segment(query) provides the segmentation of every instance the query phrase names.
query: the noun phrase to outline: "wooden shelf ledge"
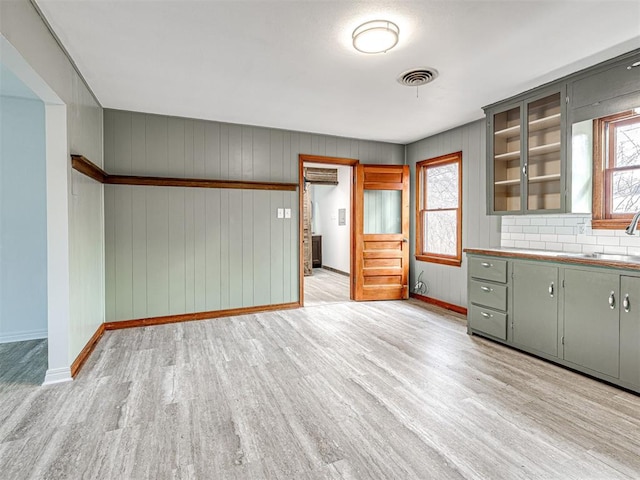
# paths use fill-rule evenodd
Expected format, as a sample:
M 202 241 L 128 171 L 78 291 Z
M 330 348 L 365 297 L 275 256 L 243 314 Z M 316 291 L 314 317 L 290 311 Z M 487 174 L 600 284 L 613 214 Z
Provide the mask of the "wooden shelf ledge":
M 110 175 L 106 172 L 81 155 L 72 155 L 72 168 L 81 173 L 103 184 L 120 185 L 176 187 L 234 189 L 257 190 L 284 191 L 296 191 L 299 186 L 295 183 L 244 181 L 191 178 L 159 177 L 151 176 Z

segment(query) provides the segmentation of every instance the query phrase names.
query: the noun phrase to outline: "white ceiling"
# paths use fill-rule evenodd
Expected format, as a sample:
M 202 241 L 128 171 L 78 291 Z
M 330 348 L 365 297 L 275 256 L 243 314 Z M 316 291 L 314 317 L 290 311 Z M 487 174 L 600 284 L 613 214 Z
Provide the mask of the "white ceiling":
M 408 1 L 241 1 L 175 1 L 35 0 L 104 107 L 263 126 L 401 143 L 407 143 L 483 117 L 481 107 L 640 46 L 640 0 L 624 1 L 486 1 L 482 0 Z M 363 21 L 382 18 L 392 20 L 400 26 L 400 43 L 385 55 L 361 55 L 351 47 L 351 31 Z M 441 72 L 436 81 L 420 88 L 416 99 L 416 89 L 399 85 L 395 78 L 408 68 L 430 66 Z

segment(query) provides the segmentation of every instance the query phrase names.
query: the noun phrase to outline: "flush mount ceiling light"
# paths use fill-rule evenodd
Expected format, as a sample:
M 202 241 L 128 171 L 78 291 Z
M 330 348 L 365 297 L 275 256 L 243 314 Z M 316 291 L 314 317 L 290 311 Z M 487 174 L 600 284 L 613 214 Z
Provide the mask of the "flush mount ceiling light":
M 370 54 L 385 53 L 392 48 L 398 43 L 399 35 L 399 28 L 395 23 L 385 20 L 372 20 L 364 23 L 356 28 L 353 32 L 352 36 L 354 48 L 360 52 Z

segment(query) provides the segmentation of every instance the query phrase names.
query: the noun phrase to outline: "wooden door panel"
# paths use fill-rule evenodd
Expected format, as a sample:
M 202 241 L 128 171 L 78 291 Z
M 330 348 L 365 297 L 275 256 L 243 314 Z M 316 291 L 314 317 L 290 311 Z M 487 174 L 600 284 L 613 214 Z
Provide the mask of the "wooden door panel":
M 355 245 L 355 300 L 391 300 L 408 298 L 408 278 L 409 194 L 409 170 L 407 166 L 376 166 L 358 165 L 356 175 L 356 233 L 354 241 Z M 401 224 L 399 233 L 364 233 L 365 209 L 364 205 L 365 191 L 372 190 L 395 190 L 401 192 L 401 204 L 388 204 L 399 207 Z

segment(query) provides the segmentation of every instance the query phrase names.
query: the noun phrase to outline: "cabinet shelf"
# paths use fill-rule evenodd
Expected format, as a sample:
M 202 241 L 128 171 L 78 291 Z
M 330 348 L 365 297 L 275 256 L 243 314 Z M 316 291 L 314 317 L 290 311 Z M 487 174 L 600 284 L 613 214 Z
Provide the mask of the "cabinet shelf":
M 550 175 L 546 175 L 531 177 L 528 178 L 528 182 L 531 183 L 552 182 L 550 181 L 560 180 L 561 176 L 560 174 L 548 174 Z
M 520 151 L 518 150 L 519 151 L 508 152 L 500 154 L 495 155 L 494 158 L 497 161 L 507 161 L 516 160 L 520 158 Z
M 494 133 L 495 137 L 500 138 L 506 138 L 518 136 L 520 132 L 520 125 L 515 125 L 517 126 L 514 126 L 497 131 Z
M 546 154 L 560 151 L 561 143 L 559 142 L 552 143 L 533 147 L 528 150 L 529 157 L 542 155 Z
M 510 180 L 506 180 L 498 181 L 494 182 L 494 185 L 499 186 L 504 186 L 519 185 L 520 183 L 520 179 L 508 179 Z
M 554 127 L 560 127 L 561 119 L 561 114 L 557 113 L 546 117 L 529 122 L 528 126 L 528 130 L 530 133 Z

